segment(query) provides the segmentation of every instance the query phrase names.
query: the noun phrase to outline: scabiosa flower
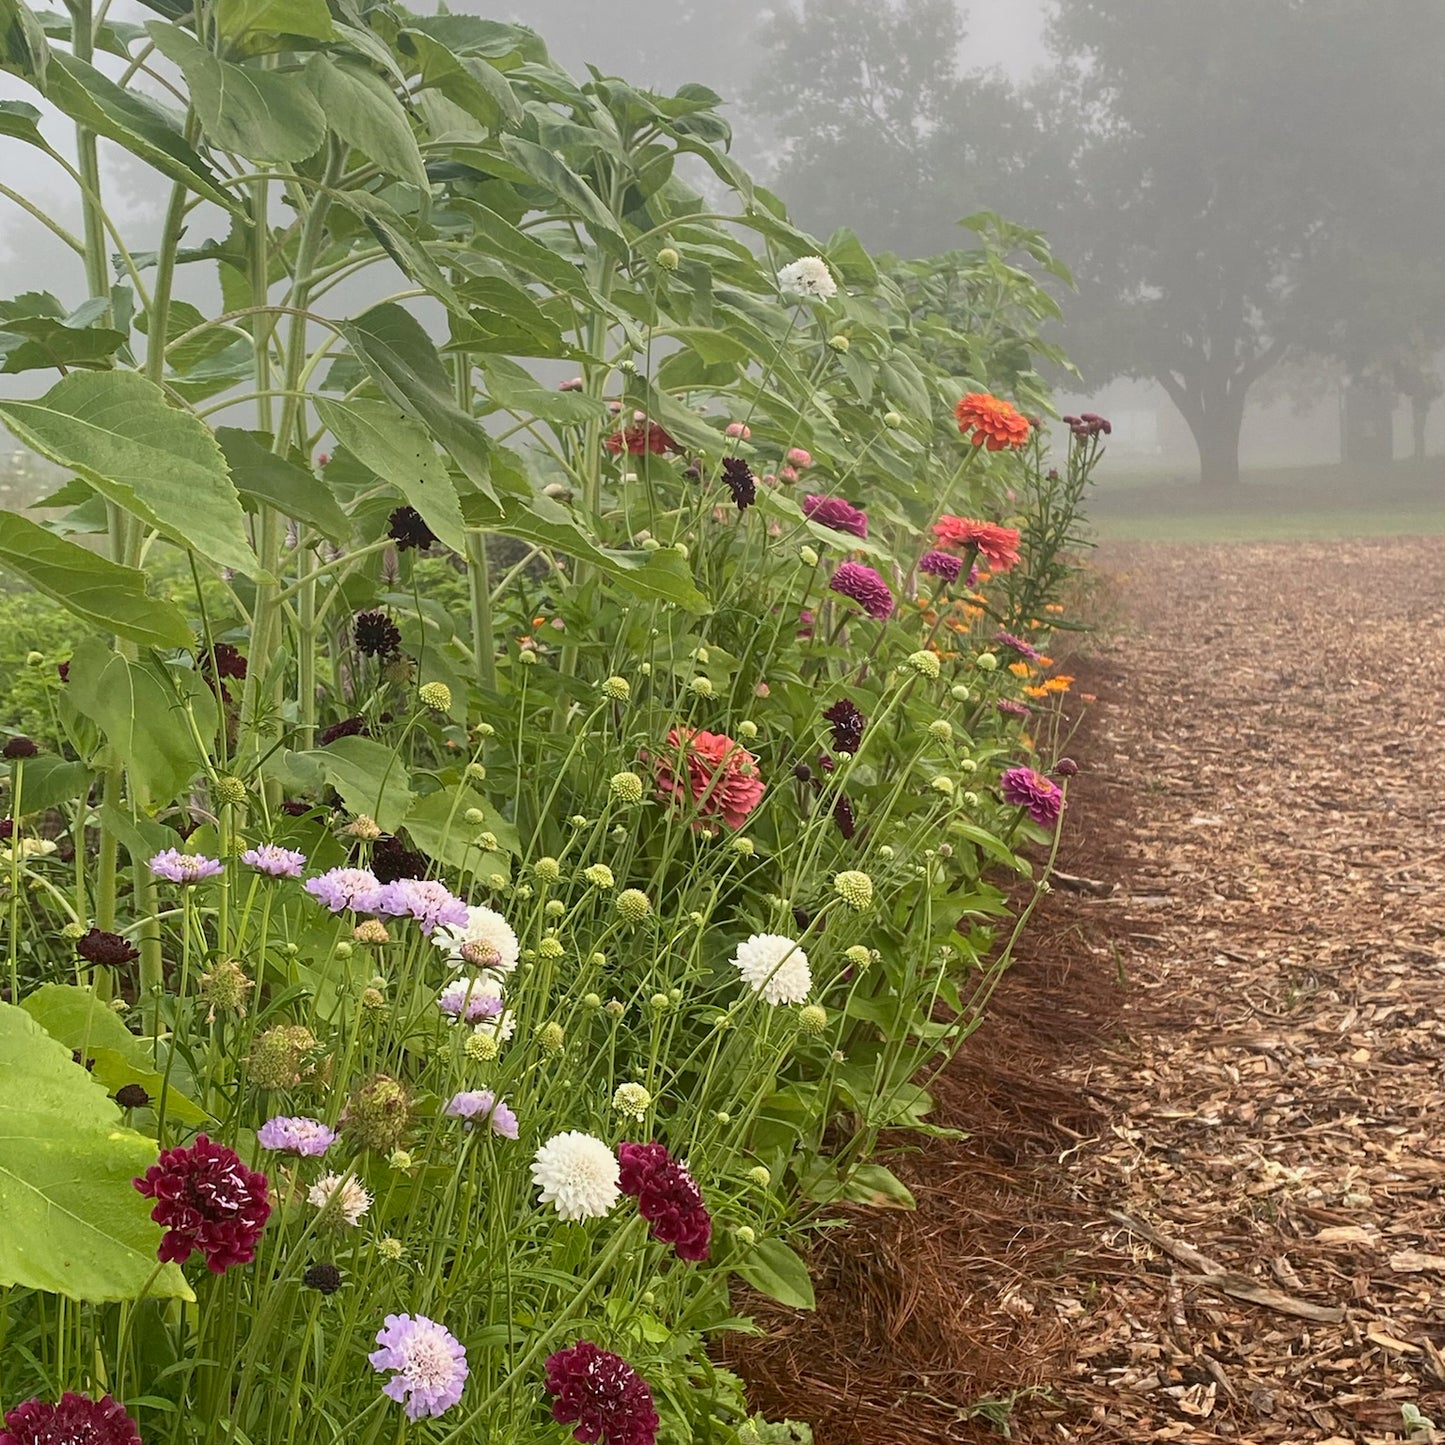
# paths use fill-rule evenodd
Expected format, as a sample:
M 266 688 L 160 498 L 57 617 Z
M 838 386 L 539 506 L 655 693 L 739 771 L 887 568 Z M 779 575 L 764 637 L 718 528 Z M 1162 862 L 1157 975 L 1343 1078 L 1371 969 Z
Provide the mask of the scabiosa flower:
M 740 513 L 755 504 L 757 492 L 756 479 L 744 459 L 733 455 L 722 460 L 722 476 Z
M 961 398 L 954 409 L 960 432 L 976 446 L 986 446 L 991 451 L 1022 447 L 1027 443 L 1030 432 L 1029 421 L 1009 403 L 986 393 L 970 393 Z
M 667 739 L 668 753 L 655 759 L 660 797 L 679 805 L 693 804 L 699 814 L 695 828 L 719 819 L 732 829 L 740 828 L 761 800 L 767 787 L 757 773 L 757 758 L 728 736 L 679 726 L 670 730 Z
M 811 454 L 806 449 L 796 446 L 789 449 L 785 457 L 785 462 L 790 466 L 800 469 L 806 469 L 812 466 L 813 460 Z
M 396 544 L 398 551 L 413 549 L 425 551 L 437 543 L 438 539 L 417 510 L 408 505 L 404 505 L 393 510 L 389 517 L 387 534 Z
M 455 1093 L 445 1108 L 446 1115 L 464 1120 L 468 1129 L 482 1122 L 488 1123 L 495 1134 L 515 1141 L 519 1136 L 519 1122 L 514 1112 L 490 1091 L 484 1089 Z
M 886 620 L 893 612 L 895 604 L 893 596 L 884 579 L 873 569 L 855 562 L 848 561 L 840 564 L 829 582 L 830 589 L 859 603 L 867 614 L 877 620 Z
M 727 424 L 724 430 L 725 436 L 732 439 L 749 440 L 752 434 L 749 425 L 739 421 L 734 421 Z
M 318 1262 L 310 1265 L 303 1274 L 302 1281 L 305 1286 L 316 1290 L 325 1297 L 337 1292 L 343 1285 L 341 1270 L 332 1262 Z
M 804 497 L 802 508 L 805 517 L 831 529 L 865 539 L 868 534 L 868 521 L 865 513 L 852 505 L 844 499 L 816 494 L 809 494 Z
M 384 835 L 376 840 L 372 851 L 371 871 L 380 883 L 385 884 L 402 879 L 423 879 L 427 871 L 427 859 L 421 852 L 410 847 L 393 835 Z
M 625 1082 L 617 1087 L 612 1098 L 612 1107 L 627 1117 L 639 1122 L 645 1117 L 653 1102 L 651 1094 L 644 1085 L 634 1082 Z
M 996 642 L 1011 649 L 1022 657 L 1031 662 L 1037 663 L 1041 661 L 1041 654 L 1028 642 L 1000 628 L 995 638 Z
M 944 514 L 933 528 L 934 536 L 946 546 L 972 549 L 988 563 L 994 572 L 1007 571 L 1019 563 L 1020 532 L 1014 529 L 985 521 Z
M 1025 809 L 1036 824 L 1042 827 L 1052 827 L 1057 823 L 1063 804 L 1062 790 L 1051 780 L 1026 767 L 1016 767 L 1006 771 L 1000 779 L 1000 791 L 1005 801 Z
M 471 967 L 505 975 L 515 969 L 520 957 L 520 943 L 514 931 L 502 915 L 487 907 L 473 906 L 467 909 L 466 918 L 457 923 L 442 922 L 430 935 L 433 944 L 446 952 L 450 963 L 456 968 Z
M 609 1445 L 654 1445 L 660 1422 L 647 1383 L 622 1357 L 582 1340 L 570 1349 L 556 1352 L 545 1361 L 546 1388 L 554 1398 L 552 1413 L 555 1422 L 575 1426 L 573 1437 L 576 1441 Z
M 0 1434 L 0 1445 L 142 1445 L 138 1428 L 120 1403 L 107 1394 L 98 1401 L 74 1392 L 65 1392 L 57 1404 L 33 1398 L 19 1404 L 5 1414 Z
M 184 1263 L 199 1249 L 211 1273 L 222 1274 L 231 1266 L 251 1262 L 270 1212 L 265 1174 L 248 1169 L 233 1151 L 200 1134 L 191 1147 L 162 1150 L 157 1163 L 132 1182 L 142 1195 L 156 1201 L 150 1217 L 165 1229 L 158 1252 L 159 1261 Z
M 414 1421 L 427 1417 L 439 1417 L 459 1401 L 469 1372 L 465 1349 L 449 1331 L 426 1316 L 386 1315 L 384 1328 L 375 1337 L 380 1348 L 368 1356 L 371 1366 L 379 1373 L 392 1372 L 382 1391 L 387 1397 L 403 1405 L 407 1418 Z
M 856 821 L 852 803 L 846 795 L 840 793 L 835 800 L 833 811 L 833 819 L 844 841 L 851 841 L 856 833 Z
M 116 1092 L 114 1098 L 118 1106 L 124 1109 L 134 1109 L 148 1107 L 151 1101 L 148 1093 L 140 1084 L 130 1083 L 121 1086 Z
M 962 570 L 962 560 L 953 554 L 937 550 L 929 550 L 919 561 L 919 570 L 925 574 L 937 577 L 949 585 L 956 582 Z
M 604 444 L 607 451 L 616 456 L 625 452 L 629 455 L 638 456 L 649 454 L 664 455 L 682 451 L 677 443 L 659 423 L 639 421 L 610 435 Z
M 444 884 L 433 880 L 399 879 L 384 886 L 378 912 L 391 916 L 410 916 L 418 920 L 424 933 L 429 935 L 440 925 L 465 926 L 469 915 L 468 906 L 449 891 Z
M 75 941 L 75 948 L 78 956 L 96 965 L 119 966 L 135 961 L 140 954 L 123 936 L 91 927 L 84 935 Z
M 531 1166 L 532 1177 L 540 1191 L 539 1203 L 552 1205 L 563 1220 L 578 1220 L 603 1217 L 611 1210 L 620 1195 L 618 1161 L 608 1146 L 600 1140 L 583 1132 L 573 1130 L 557 1134 L 540 1147 Z
M 381 910 L 385 888 L 368 869 L 339 867 L 305 881 L 304 889 L 333 913 L 349 910 L 360 913 L 375 913 Z
M 803 1001 L 811 990 L 812 978 L 806 953 L 793 939 L 774 934 L 754 934 L 738 947 L 731 962 L 739 971 L 744 983 L 771 1005 L 798 1003 Z
M 322 1214 L 322 1222 L 337 1227 L 356 1227 L 370 1208 L 372 1201 L 371 1195 L 354 1176 L 328 1172 L 320 1177 L 308 1190 L 308 1202 Z
M 834 751 L 856 754 L 860 746 L 866 718 L 850 699 L 842 696 L 821 715 L 831 726 Z
M 302 1116 L 276 1116 L 265 1122 L 257 1132 L 257 1141 L 261 1147 L 272 1151 L 292 1153 L 302 1157 L 318 1157 L 326 1153 L 336 1136 L 333 1130 L 317 1120 Z
M 24 760 L 36 756 L 39 752 L 39 747 L 31 738 L 21 735 L 16 735 L 7 740 L 0 752 L 7 761 Z
M 783 267 L 777 273 L 777 281 L 780 291 L 786 295 L 794 295 L 829 300 L 837 294 L 837 284 L 827 264 L 821 257 L 814 255 L 801 258 Z
M 181 884 L 192 884 L 220 874 L 224 866 L 217 860 L 198 855 L 184 854 L 173 848 L 163 851 L 150 859 L 148 865 L 153 876 Z
M 263 844 L 244 851 L 240 856 L 242 863 L 269 877 L 293 879 L 299 877 L 307 861 L 306 855 L 298 851 L 288 849 L 276 844 Z
M 370 731 L 365 719 L 358 714 L 339 721 L 324 728 L 318 733 L 317 742 L 319 747 L 325 747 L 342 738 L 356 736 L 368 736 Z
M 503 1008 L 502 985 L 493 977 L 483 975 L 475 978 L 459 978 L 448 984 L 437 996 L 437 1006 L 442 1013 L 451 1019 L 471 1024 L 500 1015 Z
M 622 1192 L 637 1199 L 639 1212 L 649 1225 L 652 1238 L 673 1245 L 678 1258 L 697 1262 L 707 1258 L 713 1225 L 697 1184 L 683 1166 L 671 1158 L 666 1148 L 659 1143 L 637 1144 L 623 1142 L 618 1149 L 620 1167 L 619 1182 Z
M 354 623 L 353 634 L 356 647 L 364 655 L 384 659 L 400 651 L 402 639 L 399 628 L 385 613 L 378 611 L 364 611 L 357 615 Z
M 360 1148 L 388 1154 L 400 1146 L 410 1126 L 412 1113 L 412 1100 L 404 1085 L 391 1076 L 380 1073 L 353 1088 L 343 1110 L 340 1122 L 348 1137 Z
M 836 894 L 851 908 L 856 911 L 864 911 L 871 905 L 873 898 L 873 884 L 871 878 L 867 873 L 857 870 L 845 870 L 835 875 L 834 886 Z

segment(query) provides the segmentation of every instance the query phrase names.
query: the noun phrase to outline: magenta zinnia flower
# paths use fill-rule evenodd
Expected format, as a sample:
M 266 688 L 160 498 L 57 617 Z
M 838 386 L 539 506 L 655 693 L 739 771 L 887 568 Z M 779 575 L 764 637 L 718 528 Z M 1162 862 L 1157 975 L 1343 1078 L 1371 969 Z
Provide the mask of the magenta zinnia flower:
M 830 589 L 859 603 L 867 614 L 877 620 L 885 620 L 892 614 L 895 605 L 893 596 L 884 579 L 874 570 L 861 564 L 849 561 L 840 564 L 829 583 Z
M 998 699 L 995 706 L 999 712 L 1025 720 L 1031 716 L 1031 710 L 1027 705 L 1012 699 Z
M 850 534 L 865 540 L 868 534 L 868 521 L 865 513 L 843 499 L 815 494 L 811 494 L 804 497 L 802 508 L 805 517 L 833 530 Z
M 306 1157 L 318 1157 L 324 1154 L 336 1138 L 334 1131 L 319 1121 L 303 1116 L 277 1116 L 265 1122 L 257 1132 L 257 1142 L 265 1149 L 281 1152 L 287 1152 Z
M 375 1339 L 381 1348 L 369 1354 L 369 1362 L 378 1373 L 393 1372 L 382 1393 L 403 1405 L 408 1420 L 440 1416 L 460 1399 L 469 1371 L 464 1347 L 449 1331 L 426 1316 L 386 1315 L 384 1328 Z
M 1027 660 L 1036 663 L 1041 661 L 1041 654 L 1028 642 L 1000 628 L 996 636 L 996 642 L 1011 649 Z
M 1008 769 L 1001 777 L 1000 790 L 1005 801 L 1025 809 L 1040 827 L 1051 827 L 1056 824 L 1063 806 L 1063 795 L 1061 789 L 1049 779 L 1026 767 Z
M 456 1093 L 443 1110 L 447 1116 L 462 1119 L 469 1129 L 485 1121 L 496 1134 L 515 1141 L 519 1136 L 519 1122 L 514 1112 L 490 1091 L 485 1089 Z
M 569 1349 L 556 1352 L 545 1361 L 546 1388 L 553 1396 L 552 1417 L 558 1423 L 575 1426 L 572 1438 L 587 1445 L 654 1445 L 660 1422 L 647 1383 L 623 1358 L 584 1340 Z
M 274 878 L 296 878 L 300 876 L 307 860 L 303 853 L 270 843 L 245 850 L 240 856 L 241 862 L 266 876 Z
M 58 1403 L 32 1399 L 22 1402 L 6 1413 L 0 1433 L 0 1445 L 141 1445 L 141 1438 L 136 1425 L 120 1403 L 107 1394 L 98 1401 L 74 1392 L 65 1392 Z
M 428 935 L 441 925 L 466 927 L 469 917 L 469 909 L 466 903 L 452 894 L 442 883 L 433 880 L 399 879 L 384 886 L 377 911 L 390 916 L 411 916 L 420 922 L 423 932 Z
M 956 582 L 962 570 L 962 560 L 954 554 L 937 550 L 929 550 L 920 560 L 918 565 L 921 572 L 939 578 L 947 584 Z
M 153 876 L 181 884 L 192 884 L 217 875 L 223 871 L 223 865 L 217 860 L 198 855 L 185 854 L 173 848 L 160 852 L 149 860 L 148 866 Z
M 266 1175 L 248 1169 L 234 1152 L 200 1134 L 192 1146 L 162 1151 L 156 1164 L 133 1183 L 143 1196 L 157 1200 L 150 1217 L 166 1229 L 157 1254 L 160 1261 L 184 1263 L 199 1249 L 211 1273 L 222 1274 L 231 1266 L 251 1262 L 270 1212 Z
M 305 881 L 304 889 L 335 914 L 350 909 L 360 913 L 376 913 L 382 905 L 383 886 L 370 871 L 363 869 L 339 867 Z
M 651 1236 L 663 1243 L 672 1244 L 679 1258 L 696 1262 L 707 1258 L 713 1224 L 698 1187 L 687 1170 L 670 1156 L 665 1146 L 658 1143 L 643 1144 L 623 1143 L 617 1147 L 620 1166 L 619 1185 L 623 1193 L 637 1198 L 640 1215 L 649 1223 Z

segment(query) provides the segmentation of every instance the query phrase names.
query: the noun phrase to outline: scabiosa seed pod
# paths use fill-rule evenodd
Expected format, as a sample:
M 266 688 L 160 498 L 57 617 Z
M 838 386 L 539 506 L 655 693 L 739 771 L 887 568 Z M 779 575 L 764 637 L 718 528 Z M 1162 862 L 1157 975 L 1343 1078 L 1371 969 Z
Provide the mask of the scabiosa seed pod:
M 277 1024 L 256 1037 L 248 1063 L 248 1080 L 255 1087 L 265 1090 L 280 1090 L 290 1088 L 300 1083 L 306 1058 L 317 1048 L 317 1039 L 306 1026 L 291 1024 Z
M 314 1289 L 324 1296 L 328 1296 L 337 1292 L 342 1286 L 342 1275 L 340 1269 L 332 1262 L 318 1262 L 310 1265 L 303 1275 L 303 1283 L 306 1287 Z
M 438 539 L 417 510 L 407 504 L 397 508 L 389 515 L 387 535 L 396 543 L 398 552 L 413 549 L 425 551 L 437 544 Z
M 382 611 L 364 611 L 356 615 L 353 628 L 354 641 L 358 651 L 367 656 L 381 659 L 389 657 L 400 650 L 402 639 L 399 627 Z
M 244 1017 L 246 1013 L 248 996 L 254 984 L 236 959 L 228 958 L 219 960 L 198 979 L 198 990 L 210 1005 L 209 1022 L 213 1022 L 218 1012 Z
M 161 1261 L 184 1263 L 199 1249 L 211 1273 L 223 1274 L 229 1267 L 251 1262 L 270 1212 L 266 1175 L 248 1169 L 234 1152 L 201 1134 L 190 1147 L 162 1150 L 157 1163 L 133 1183 L 142 1195 L 156 1201 L 150 1217 L 165 1229 L 157 1255 Z
M 352 1089 L 341 1117 L 341 1128 L 357 1147 L 380 1153 L 389 1153 L 400 1145 L 411 1125 L 412 1102 L 406 1087 L 386 1073 L 377 1075 Z
M 142 1445 L 138 1428 L 120 1403 L 107 1394 L 96 1400 L 74 1392 L 65 1392 L 57 1403 L 52 1403 L 33 1398 L 19 1404 L 5 1414 L 0 1434 L 0 1445 Z
M 647 894 L 640 889 L 625 889 L 616 898 L 615 909 L 625 922 L 634 925 L 640 924 L 648 918 L 652 911 L 652 904 Z
M 658 1143 L 641 1144 L 623 1143 L 617 1148 L 620 1167 L 619 1184 L 622 1192 L 637 1199 L 639 1212 L 649 1225 L 652 1238 L 671 1245 L 680 1259 L 696 1262 L 707 1259 L 713 1225 L 701 1193 L 688 1171 L 670 1156 L 666 1148 Z
M 15 761 L 20 761 L 36 756 L 40 750 L 38 744 L 28 737 L 21 735 L 16 735 L 7 740 L 0 752 L 6 760 Z
M 116 967 L 130 963 L 139 958 L 139 952 L 125 939 L 120 935 L 93 927 L 74 943 L 77 955 L 93 964 Z

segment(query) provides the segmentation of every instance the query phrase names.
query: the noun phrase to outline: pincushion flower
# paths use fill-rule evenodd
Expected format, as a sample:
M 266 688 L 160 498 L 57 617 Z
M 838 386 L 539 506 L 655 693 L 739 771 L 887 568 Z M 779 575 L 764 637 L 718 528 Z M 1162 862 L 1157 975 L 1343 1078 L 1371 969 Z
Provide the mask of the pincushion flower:
M 728 736 L 679 726 L 668 731 L 667 753 L 654 760 L 660 796 L 681 806 L 691 802 L 700 816 L 693 826 L 720 820 L 733 830 L 742 827 L 762 798 L 767 787 L 757 773 L 757 758 Z
M 793 939 L 774 934 L 754 934 L 738 947 L 731 962 L 738 969 L 744 983 L 771 1005 L 801 1003 L 811 990 L 812 978 L 806 953 Z
M 419 922 L 424 933 L 430 935 L 442 924 L 463 928 L 469 920 L 469 909 L 464 901 L 456 897 L 441 883 L 435 880 L 399 879 L 384 885 L 377 911 L 388 916 L 410 916 Z
M 881 621 L 891 616 L 895 605 L 893 596 L 884 579 L 874 570 L 859 563 L 848 561 L 839 565 L 829 582 L 830 589 L 857 602 L 869 616 Z
M 972 549 L 986 560 L 994 572 L 1006 572 L 1019 563 L 1020 533 L 1015 529 L 976 519 L 964 518 L 945 514 L 932 528 L 935 537 L 946 546 Z
M 454 1020 L 472 1024 L 500 1015 L 503 1008 L 503 993 L 501 983 L 493 977 L 485 974 L 475 977 L 465 977 L 454 980 L 443 988 L 437 998 L 437 1005 L 441 1013 Z
M 92 926 L 88 931 L 75 941 L 75 950 L 80 957 L 95 964 L 109 966 L 118 966 L 133 962 L 139 958 L 139 952 L 124 937 Z
M 337 913 L 347 910 L 362 913 L 376 913 L 380 908 L 383 897 L 383 886 L 368 869 L 339 867 L 306 881 L 303 888 L 331 911 Z
M 336 1226 L 356 1227 L 370 1208 L 372 1201 L 371 1195 L 354 1176 L 330 1172 L 320 1177 L 308 1190 L 307 1201 L 323 1215 L 323 1222 Z
M 158 1252 L 160 1261 L 185 1263 L 196 1250 L 203 1254 L 208 1269 L 215 1275 L 252 1260 L 270 1212 L 266 1175 L 246 1168 L 235 1152 L 201 1134 L 190 1147 L 165 1150 L 143 1176 L 132 1181 L 142 1195 L 156 1201 L 150 1217 L 165 1229 Z
M 1029 421 L 1008 402 L 985 393 L 969 393 L 956 404 L 955 412 L 960 432 L 976 446 L 984 446 L 991 451 L 1022 447 L 1027 443 L 1030 432 Z
M 279 845 L 267 843 L 245 850 L 240 856 L 241 862 L 266 876 L 274 878 L 299 878 L 307 860 L 306 855 L 298 851 L 287 849 Z
M 831 724 L 833 746 L 835 751 L 856 754 L 859 750 L 866 718 L 851 700 L 845 697 L 841 697 L 822 713 L 822 717 Z
M 148 867 L 153 876 L 181 884 L 194 884 L 223 872 L 223 865 L 217 860 L 198 855 L 185 854 L 171 847 L 155 855 L 149 860 Z
M 1052 827 L 1057 823 L 1063 804 L 1062 790 L 1051 780 L 1026 767 L 1016 767 L 1006 771 L 1000 779 L 1000 791 L 1005 801 L 1025 809 L 1036 823 L 1042 827 Z
M 573 1130 L 557 1134 L 540 1147 L 531 1166 L 532 1177 L 540 1192 L 539 1202 L 553 1205 L 558 1215 L 566 1221 L 603 1217 L 611 1210 L 620 1195 L 618 1161 L 604 1142 L 583 1132 Z
M 730 492 L 739 512 L 755 504 L 757 492 L 756 487 L 756 479 L 746 461 L 740 457 L 730 456 L 722 460 L 722 477 Z
M 375 1337 L 380 1348 L 367 1357 L 377 1373 L 392 1372 L 382 1391 L 387 1397 L 402 1404 L 408 1420 L 440 1416 L 460 1400 L 469 1372 L 465 1348 L 449 1331 L 426 1316 L 386 1315 L 384 1328 Z
M 816 494 L 810 494 L 804 497 L 802 508 L 805 517 L 831 529 L 865 539 L 868 535 L 868 520 L 865 513 L 844 499 Z
M 821 257 L 814 255 L 801 258 L 781 268 L 777 274 L 777 281 L 780 291 L 785 294 L 828 300 L 837 295 L 838 286 L 827 264 Z
M 929 550 L 920 560 L 918 565 L 921 572 L 936 577 L 949 584 L 956 582 L 962 570 L 962 562 L 960 558 L 950 553 L 937 550 Z
M 712 1231 L 712 1221 L 699 1188 L 686 1169 L 672 1157 L 661 1143 L 637 1144 L 624 1142 L 618 1146 L 621 1192 L 637 1199 L 640 1214 L 648 1223 L 652 1238 L 673 1246 L 678 1258 L 695 1262 L 707 1259 Z
M 120 1403 L 107 1394 L 96 1400 L 74 1392 L 65 1392 L 56 1404 L 32 1398 L 17 1405 L 6 1413 L 0 1432 L 0 1445 L 142 1445 L 138 1428 Z
M 387 536 L 395 542 L 398 551 L 413 549 L 425 551 L 437 543 L 438 539 L 417 510 L 407 504 L 393 510 L 389 515 Z
M 336 1138 L 335 1133 L 320 1121 L 302 1116 L 276 1116 L 265 1122 L 257 1132 L 257 1141 L 261 1147 L 272 1151 L 293 1153 L 303 1157 L 318 1157 L 324 1154 Z
M 499 1136 L 515 1141 L 519 1136 L 519 1122 L 516 1115 L 506 1103 L 498 1098 L 488 1089 L 459 1092 L 453 1095 L 444 1110 L 447 1116 L 462 1119 L 468 1128 L 484 1122 Z
M 365 611 L 357 614 L 353 626 L 353 637 L 357 649 L 364 655 L 384 660 L 398 652 L 402 644 L 402 636 L 398 627 L 385 613 L 378 611 Z
M 554 1353 L 545 1362 L 546 1388 L 553 1397 L 552 1416 L 557 1423 L 575 1426 L 572 1438 L 587 1445 L 654 1445 L 660 1422 L 647 1383 L 624 1359 L 585 1340 L 571 1348 Z
M 468 908 L 465 920 L 455 924 L 443 922 L 431 933 L 431 943 L 444 950 L 453 966 L 480 968 L 503 975 L 515 969 L 520 957 L 520 943 L 514 931 L 502 915 L 487 907 L 473 906 Z

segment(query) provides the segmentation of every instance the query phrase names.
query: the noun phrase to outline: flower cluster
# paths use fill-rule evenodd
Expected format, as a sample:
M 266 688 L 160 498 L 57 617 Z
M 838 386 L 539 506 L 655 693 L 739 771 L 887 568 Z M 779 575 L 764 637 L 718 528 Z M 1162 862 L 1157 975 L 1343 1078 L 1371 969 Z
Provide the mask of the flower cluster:
M 660 1423 L 647 1383 L 624 1359 L 585 1340 L 549 1356 L 545 1363 L 546 1388 L 553 1397 L 552 1416 L 560 1424 L 575 1426 L 573 1438 L 588 1445 L 654 1445 Z

